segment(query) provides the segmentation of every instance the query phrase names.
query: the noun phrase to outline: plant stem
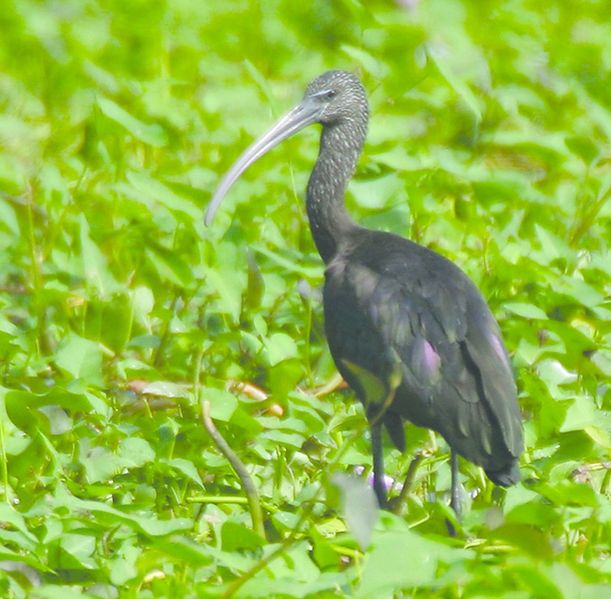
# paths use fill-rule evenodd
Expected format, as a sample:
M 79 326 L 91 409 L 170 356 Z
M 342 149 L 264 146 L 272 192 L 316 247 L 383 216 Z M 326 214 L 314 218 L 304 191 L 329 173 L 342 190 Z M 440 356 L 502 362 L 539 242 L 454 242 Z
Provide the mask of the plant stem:
M 413 483 L 417 469 L 424 456 L 422 453 L 417 453 L 411 461 L 407 471 L 401 491 L 397 498 L 393 500 L 393 512 L 399 514 Z
M 7 459 L 4 434 L 4 426 L 3 422 L 0 422 L 0 449 L 1 455 L 0 457 L 2 465 L 2 472 L 3 492 L 6 503 L 10 505 L 9 492 L 8 472 L 7 463 Z
M 210 416 L 210 402 L 206 400 L 202 400 L 202 417 L 204 426 L 212 438 L 216 446 L 227 459 L 239 478 L 247 498 L 252 521 L 253 529 L 265 540 L 265 532 L 263 524 L 263 517 L 258 493 L 255 485 L 244 465 L 216 428 Z
M 290 535 L 273 551 L 254 565 L 254 566 L 243 574 L 229 585 L 221 597 L 221 599 L 230 599 L 246 582 L 252 578 L 286 550 L 291 544 L 298 540 L 297 536 L 317 503 L 317 499 L 323 487 L 319 486 L 314 495 L 303 510 Z M 335 455 L 329 462 L 327 470 L 341 459 L 351 445 L 353 441 L 361 436 L 367 428 L 367 423 L 363 423 L 355 432 L 339 449 Z

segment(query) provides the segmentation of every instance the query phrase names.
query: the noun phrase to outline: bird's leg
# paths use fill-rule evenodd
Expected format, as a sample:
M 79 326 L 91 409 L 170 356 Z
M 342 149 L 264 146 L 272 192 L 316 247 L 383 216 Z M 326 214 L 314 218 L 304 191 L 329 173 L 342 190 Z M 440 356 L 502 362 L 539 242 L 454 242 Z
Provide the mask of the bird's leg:
M 383 509 L 387 507 L 386 490 L 384 479 L 384 469 L 382 439 L 382 426 L 384 416 L 394 400 L 396 391 L 401 382 L 402 376 L 399 359 L 396 357 L 393 369 L 388 379 L 388 386 L 384 400 L 374 416 L 370 420 L 372 440 L 372 448 L 374 479 L 374 490 L 378 500 L 379 506 Z
M 384 482 L 384 464 L 382 444 L 382 423 L 379 419 L 377 422 L 372 423 L 371 430 L 371 436 L 373 463 L 373 486 L 380 508 L 385 508 L 386 504 L 386 490 Z
M 393 369 L 389 376 L 386 384 L 376 375 L 357 364 L 345 359 L 341 360 L 344 366 L 357 380 L 363 392 L 360 398 L 365 407 L 371 430 L 372 454 L 373 458 L 374 490 L 381 508 L 386 508 L 386 490 L 384 482 L 384 471 L 382 441 L 382 427 L 384 417 L 394 400 L 396 391 L 400 384 L 402 376 L 401 369 L 401 363 L 395 351 Z
M 451 500 L 450 504 L 456 515 L 457 518 L 460 522 L 461 514 L 460 493 L 459 484 L 458 459 L 458 455 L 455 451 L 451 451 Z

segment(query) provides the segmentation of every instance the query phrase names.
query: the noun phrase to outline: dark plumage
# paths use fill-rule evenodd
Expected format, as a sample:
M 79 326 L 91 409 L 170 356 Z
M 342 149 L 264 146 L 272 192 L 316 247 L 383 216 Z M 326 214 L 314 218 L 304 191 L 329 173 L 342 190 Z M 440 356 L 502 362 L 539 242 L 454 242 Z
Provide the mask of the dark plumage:
M 344 192 L 359 157 L 367 131 L 368 110 L 365 92 L 357 76 L 341 71 L 328 71 L 308 85 L 303 101 L 243 154 L 221 183 L 206 213 L 208 224 L 228 188 L 251 163 L 281 141 L 312 122 L 323 124 L 319 156 L 307 186 L 307 210 L 314 242 L 326 265 L 324 293 L 325 328 L 330 349 L 337 367 L 362 402 L 372 425 L 372 444 L 374 464 L 374 487 L 381 505 L 385 502 L 380 426 L 384 424 L 397 448 L 404 450 L 403 419 L 439 432 L 452 448 L 452 504 L 457 513 L 459 506 L 455 452 L 483 467 L 490 480 L 502 486 L 511 485 L 519 480 L 518 460 L 523 448 L 521 422 L 512 370 L 497 324 L 476 286 L 456 265 L 434 252 L 396 235 L 365 229 L 354 222 L 344 209 Z

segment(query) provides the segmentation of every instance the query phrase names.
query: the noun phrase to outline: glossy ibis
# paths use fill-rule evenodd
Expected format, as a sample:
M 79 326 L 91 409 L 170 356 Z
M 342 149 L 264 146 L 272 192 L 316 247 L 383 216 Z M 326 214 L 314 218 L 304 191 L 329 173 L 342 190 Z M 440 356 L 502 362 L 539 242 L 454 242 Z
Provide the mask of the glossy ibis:
M 302 101 L 242 154 L 220 183 L 205 214 L 205 223 L 209 224 L 227 191 L 247 167 L 286 138 L 312 123 L 321 123 L 320 152 L 307 186 L 307 210 L 313 239 L 326 266 L 324 292 L 325 332 L 336 366 L 365 407 L 371 430 L 375 492 L 382 507 L 387 499 L 383 481 L 382 424 L 386 428 L 394 444 L 402 452 L 405 448 L 403 420 L 438 431 L 451 447 L 452 483 L 451 505 L 459 516 L 457 453 L 482 467 L 494 483 L 507 487 L 520 479 L 518 460 L 523 448 L 521 420 L 511 366 L 497 323 L 476 286 L 457 266 L 437 253 L 401 237 L 384 232 L 369 230 L 355 223 L 345 210 L 344 191 L 352 176 L 366 136 L 368 121 L 368 104 L 365 90 L 355 74 L 331 70 L 309 83 Z

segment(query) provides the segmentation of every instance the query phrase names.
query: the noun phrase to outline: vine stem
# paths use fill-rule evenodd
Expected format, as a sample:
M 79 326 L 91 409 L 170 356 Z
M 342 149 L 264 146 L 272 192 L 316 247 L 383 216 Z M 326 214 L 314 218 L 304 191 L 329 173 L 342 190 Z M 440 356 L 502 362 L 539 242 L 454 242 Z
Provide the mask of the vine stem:
M 304 524 L 311 514 L 317 502 L 319 496 L 322 490 L 322 485 L 319 486 L 315 493 L 303 510 L 291 532 L 275 549 L 266 556 L 260 560 L 238 578 L 232 582 L 221 596 L 221 599 L 229 599 L 249 580 L 287 550 L 290 546 L 298 540 L 298 536 Z M 354 440 L 360 437 L 364 432 L 369 424 L 364 423 L 355 432 L 338 450 L 328 464 L 327 470 L 338 462 L 348 450 Z
M 4 423 L 0 422 L 0 452 L 2 481 L 3 483 L 4 498 L 7 504 L 11 506 L 9 495 L 9 485 L 8 476 L 7 457 L 5 444 L 4 429 Z
M 202 400 L 202 418 L 204 426 L 210 435 L 217 447 L 229 462 L 239 478 L 247 499 L 252 521 L 253 528 L 257 534 L 266 539 L 263 521 L 263 517 L 258 492 L 253 480 L 244 465 L 223 437 L 216 427 L 210 415 L 210 402 L 206 400 Z

